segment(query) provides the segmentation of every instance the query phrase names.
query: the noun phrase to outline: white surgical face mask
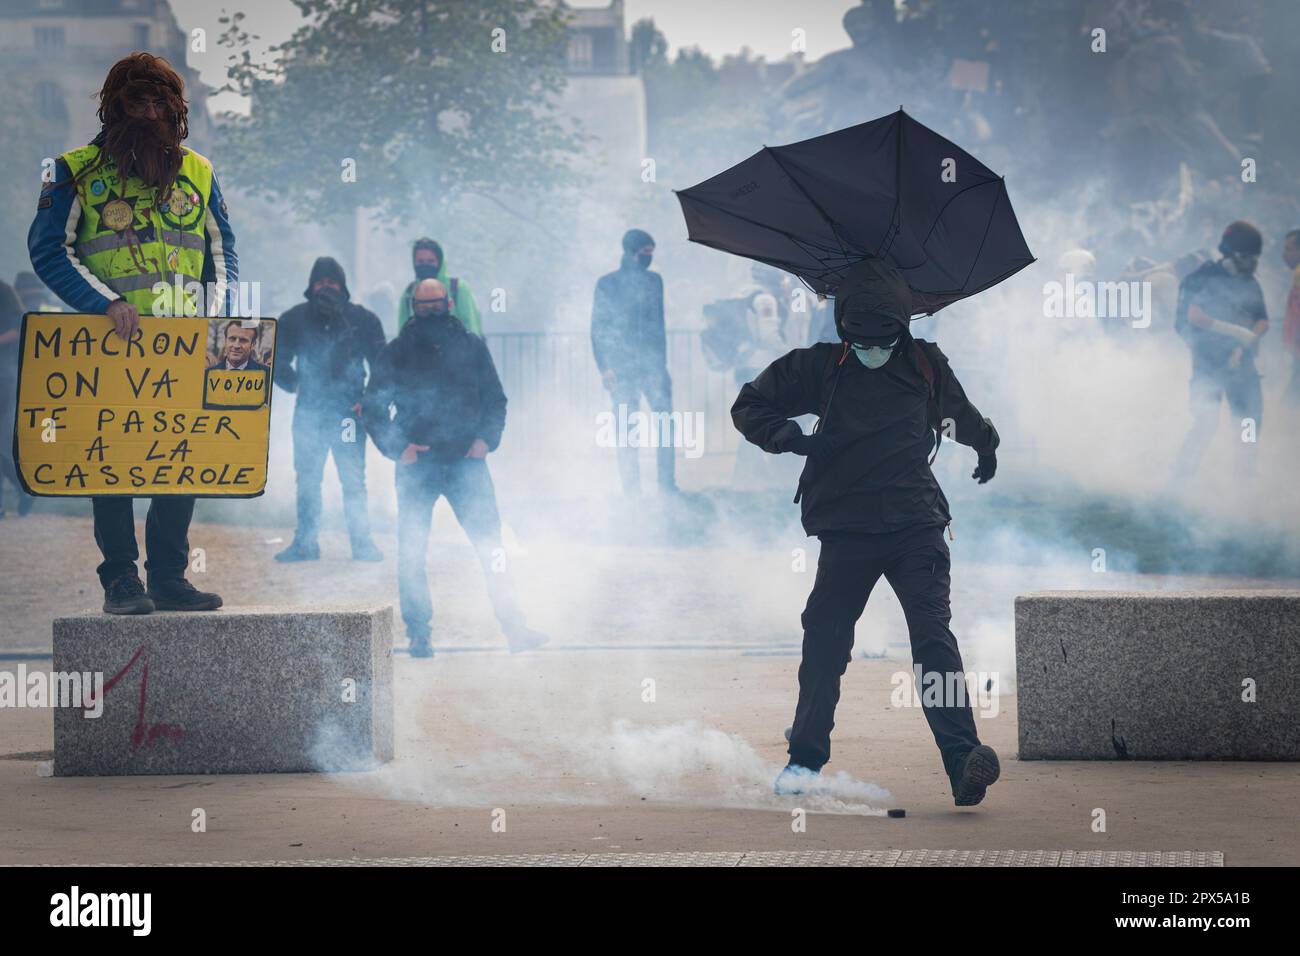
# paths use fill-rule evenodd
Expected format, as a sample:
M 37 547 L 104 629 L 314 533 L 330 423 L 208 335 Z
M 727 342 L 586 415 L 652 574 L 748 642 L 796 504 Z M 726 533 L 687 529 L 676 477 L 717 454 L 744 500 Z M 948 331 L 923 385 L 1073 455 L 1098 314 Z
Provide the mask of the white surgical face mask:
M 869 369 L 878 369 L 886 363 L 892 353 L 893 348 L 898 344 L 897 338 L 887 346 L 878 346 L 864 347 L 857 345 L 852 345 L 852 350 L 861 363 Z

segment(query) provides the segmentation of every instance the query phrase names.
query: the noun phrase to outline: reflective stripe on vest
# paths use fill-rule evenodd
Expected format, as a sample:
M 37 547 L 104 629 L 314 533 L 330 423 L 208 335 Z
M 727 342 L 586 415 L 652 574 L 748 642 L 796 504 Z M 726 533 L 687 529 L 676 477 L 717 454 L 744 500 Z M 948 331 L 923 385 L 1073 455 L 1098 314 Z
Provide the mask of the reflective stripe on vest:
M 124 233 L 110 233 L 77 245 L 75 251 L 80 259 L 100 252 L 128 247 L 129 237 Z M 201 250 L 205 248 L 206 236 L 172 231 L 162 231 L 162 240 L 165 245 Z
M 196 314 L 199 304 L 186 285 L 200 281 L 205 261 L 207 215 L 212 185 L 212 171 L 207 159 L 186 148 L 174 186 L 166 191 L 145 186 L 137 177 L 121 182 L 114 161 L 92 145 L 62 155 L 75 179 L 81 214 L 74 248 L 84 267 L 143 314 L 166 315 Z M 102 220 L 109 203 L 118 203 L 109 214 L 124 212 L 119 204 L 130 206 L 131 227 L 116 232 Z

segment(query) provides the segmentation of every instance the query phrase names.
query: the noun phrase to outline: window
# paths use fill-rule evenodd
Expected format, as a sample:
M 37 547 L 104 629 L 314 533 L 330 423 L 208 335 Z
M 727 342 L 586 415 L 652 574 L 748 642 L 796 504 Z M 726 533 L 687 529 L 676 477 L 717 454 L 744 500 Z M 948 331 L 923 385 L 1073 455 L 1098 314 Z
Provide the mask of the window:
M 593 62 L 593 44 L 591 34 L 583 32 L 571 34 L 569 42 L 568 55 L 570 69 L 581 71 L 590 70 Z
M 64 27 L 47 27 L 37 26 L 35 30 L 35 45 L 37 50 L 46 51 L 61 50 L 64 46 Z
M 134 46 L 137 51 L 144 51 L 148 49 L 150 38 L 150 27 L 146 24 L 136 24 L 134 27 Z
M 47 119 L 58 121 L 66 120 L 68 116 L 64 95 L 58 84 L 50 81 L 42 81 L 37 83 L 35 89 L 37 110 Z

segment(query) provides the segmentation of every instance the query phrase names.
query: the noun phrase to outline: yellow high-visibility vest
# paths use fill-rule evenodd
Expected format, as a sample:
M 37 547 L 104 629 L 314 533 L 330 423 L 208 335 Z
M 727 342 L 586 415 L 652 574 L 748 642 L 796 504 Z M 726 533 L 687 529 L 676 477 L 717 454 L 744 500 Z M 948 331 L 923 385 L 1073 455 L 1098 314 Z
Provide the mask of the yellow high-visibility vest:
M 136 177 L 121 181 L 114 161 L 93 144 L 62 154 L 74 178 L 85 172 L 74 184 L 82 212 L 74 249 L 79 260 L 98 279 L 137 308 L 142 315 L 192 315 L 204 313 L 190 283 L 201 283 L 205 255 L 206 225 L 213 180 L 211 163 L 198 153 L 184 147 L 182 163 L 174 184 L 167 190 L 146 186 Z

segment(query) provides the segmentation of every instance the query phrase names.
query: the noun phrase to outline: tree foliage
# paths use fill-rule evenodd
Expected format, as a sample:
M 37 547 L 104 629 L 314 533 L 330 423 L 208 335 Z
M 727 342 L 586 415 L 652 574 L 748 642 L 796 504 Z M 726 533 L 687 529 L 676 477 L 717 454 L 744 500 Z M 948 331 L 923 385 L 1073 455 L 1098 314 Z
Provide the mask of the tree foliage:
M 264 62 L 251 57 L 240 13 L 226 18 L 222 43 L 232 49 L 228 88 L 251 98 L 251 115 L 227 117 L 219 151 L 226 175 L 257 194 L 289 203 L 304 217 L 320 219 L 361 207 L 376 209 L 393 221 L 417 222 L 469 192 L 499 199 L 541 193 L 565 185 L 571 177 L 567 161 L 582 145 L 583 135 L 559 114 L 554 103 L 564 84 L 565 14 L 558 6 L 527 0 L 294 0 L 306 22 Z

